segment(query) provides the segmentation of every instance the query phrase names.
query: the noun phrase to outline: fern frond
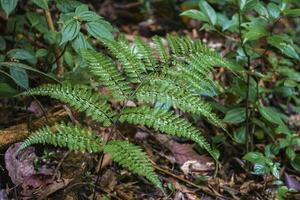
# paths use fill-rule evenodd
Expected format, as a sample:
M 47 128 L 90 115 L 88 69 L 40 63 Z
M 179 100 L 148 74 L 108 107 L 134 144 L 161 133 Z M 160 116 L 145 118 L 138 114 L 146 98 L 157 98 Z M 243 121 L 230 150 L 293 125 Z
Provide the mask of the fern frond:
M 155 43 L 156 48 L 155 48 L 159 55 L 159 59 L 161 63 L 167 63 L 169 59 L 169 56 L 167 50 L 167 45 L 164 44 L 162 38 L 158 36 L 154 36 L 153 39 L 154 45 Z
M 158 177 L 155 173 L 152 165 L 147 155 L 137 146 L 127 141 L 123 141 L 115 140 L 107 143 L 103 148 L 104 153 L 107 153 L 111 155 L 113 160 L 118 163 L 122 166 L 127 168 L 131 171 L 141 176 L 142 176 L 146 177 L 149 181 L 157 187 L 163 190 L 162 184 L 161 183 Z
M 157 61 L 153 54 L 153 52 L 150 46 L 139 37 L 136 37 L 135 42 L 135 47 L 137 57 L 142 60 L 145 64 L 147 70 L 152 71 L 157 67 Z
M 61 123 L 54 125 L 55 130 L 52 131 L 50 127 L 46 126 L 36 131 L 23 142 L 18 151 L 22 150 L 32 145 L 37 144 L 50 144 L 58 147 L 67 148 L 73 151 L 88 152 L 93 153 L 102 151 L 102 140 L 94 133 L 86 129 L 85 129 L 78 125 L 74 125 L 70 124 Z
M 209 153 L 217 160 L 216 155 L 214 151 L 206 140 L 202 135 L 200 131 L 193 127 L 191 123 L 184 119 L 167 110 L 163 109 L 156 109 L 145 106 L 130 108 L 125 108 L 120 118 L 120 122 L 127 122 L 131 124 L 139 125 L 143 125 L 154 129 L 170 135 L 186 138 L 191 140 L 197 143 Z
M 197 115 L 206 117 L 210 122 L 220 127 L 224 128 L 223 122 L 212 113 L 212 109 L 210 105 L 202 100 L 199 95 L 193 94 L 183 88 L 176 85 L 171 81 L 166 78 L 156 77 L 151 77 L 148 82 L 139 89 L 136 94 L 138 101 L 143 102 L 154 104 L 157 102 L 168 104 L 185 112 Z
M 127 42 L 121 41 L 123 40 L 114 41 L 102 39 L 103 42 L 105 46 L 109 49 L 113 56 L 115 56 L 122 65 L 125 72 L 127 76 L 132 83 L 138 83 L 142 82 L 142 79 L 145 73 L 146 73 L 146 69 L 144 63 L 139 59 L 138 58 L 136 54 L 134 54 Z
M 76 110 L 80 112 L 83 112 L 94 120 L 98 122 L 103 123 L 104 126 L 108 126 L 112 124 L 113 120 L 116 115 L 115 111 L 112 110 L 110 106 L 106 101 L 102 100 L 98 94 L 92 92 L 91 90 L 84 86 L 78 85 L 73 86 L 69 84 L 46 84 L 29 90 L 27 94 L 34 95 L 49 96 L 53 98 L 61 101 L 68 104 Z
M 18 151 L 20 151 L 32 145 L 37 144 L 50 144 L 56 146 L 56 147 L 67 148 L 72 151 L 76 151 L 93 153 L 97 153 L 102 152 L 110 154 L 112 156 L 112 160 L 118 163 L 122 166 L 127 168 L 134 173 L 145 177 L 153 184 L 157 187 L 163 190 L 162 185 L 158 177 L 155 173 L 152 165 L 147 155 L 138 147 L 126 141 L 119 141 L 117 140 L 111 141 L 104 145 L 102 139 L 93 132 L 78 125 L 61 123 L 53 125 L 55 130 L 51 130 L 50 126 L 46 126 L 34 132 L 29 138 L 25 140 L 19 148 Z
M 187 38 L 169 35 L 168 33 L 167 38 L 168 42 L 172 53 L 176 56 L 181 56 L 188 55 L 193 52 L 193 44 L 192 40 Z
M 100 83 L 109 88 L 112 93 L 112 94 L 116 100 L 121 101 L 125 100 L 130 94 L 131 93 L 131 89 L 128 83 L 118 70 L 114 63 L 109 57 L 97 52 L 93 50 L 86 49 L 82 49 L 81 52 L 82 57 L 88 62 L 91 73 L 97 77 L 100 82 Z

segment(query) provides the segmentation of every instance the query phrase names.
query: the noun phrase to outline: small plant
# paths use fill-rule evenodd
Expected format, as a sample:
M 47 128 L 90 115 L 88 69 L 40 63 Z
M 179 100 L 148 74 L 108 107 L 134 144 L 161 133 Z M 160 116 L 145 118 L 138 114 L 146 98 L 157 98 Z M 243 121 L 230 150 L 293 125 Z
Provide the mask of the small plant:
M 226 82 L 229 83 L 224 91 L 226 106 L 221 109 L 225 114 L 224 122 L 230 124 L 229 129 L 230 131 L 232 126 L 234 142 L 245 145 L 245 152 L 249 152 L 244 158 L 257 166 L 262 164 L 257 161 L 266 159 L 249 159 L 249 155 L 257 155 L 254 144 L 258 142 L 266 144 L 266 150 L 272 145 L 272 149 L 278 149 L 277 153 L 269 158 L 275 159 L 275 155 L 278 155 L 280 149 L 284 150 L 292 165 L 296 170 L 299 165 L 299 156 L 295 154 L 295 150 L 299 145 L 298 143 L 299 137 L 296 133 L 297 130 L 288 126 L 288 116 L 292 113 L 299 113 L 299 89 L 300 75 L 299 70 L 300 50 L 296 30 L 284 31 L 289 29 L 283 27 L 285 18 L 296 23 L 300 15 L 299 8 L 299 4 L 295 1 L 271 1 L 249 0 L 223 1 L 216 1 L 212 4 L 205 0 L 199 0 L 198 9 L 193 9 L 185 11 L 180 15 L 189 17 L 196 20 L 200 20 L 203 24 L 200 30 L 215 33 L 225 39 L 228 45 L 236 46 L 236 51 L 229 52 L 226 56 L 228 59 L 232 59 L 242 67 L 236 68 L 235 72 L 241 76 L 227 76 Z M 264 171 L 271 171 L 279 166 L 272 165 L 272 160 L 267 159 L 268 169 Z M 265 157 L 261 154 L 261 158 Z
M 101 41 L 109 51 L 111 56 L 89 49 L 80 49 L 81 55 L 87 63 L 90 72 L 101 85 L 109 89 L 111 96 L 93 91 L 87 86 L 67 83 L 59 84 L 48 84 L 28 90 L 26 95 L 35 95 L 48 96 L 68 104 L 77 111 L 82 112 L 95 121 L 107 127 L 114 127 L 118 129 L 118 124 L 127 123 L 138 126 L 144 126 L 169 135 L 188 139 L 195 142 L 204 149 L 217 161 L 218 153 L 207 141 L 200 131 L 190 122 L 171 110 L 178 109 L 185 113 L 204 117 L 210 122 L 224 129 L 223 123 L 212 111 L 210 104 L 204 101 L 201 95 L 209 92 L 210 88 L 214 86 L 214 81 L 210 78 L 209 74 L 213 66 L 217 65 L 232 68 L 231 64 L 206 47 L 199 41 L 193 41 L 187 37 L 167 36 L 170 52 L 160 37 L 154 37 L 155 48 L 153 49 L 138 37 L 132 46 L 124 39 L 120 37 L 117 41 L 101 38 Z M 145 177 L 158 188 L 162 189 L 162 185 L 145 153 L 131 142 L 115 139 L 105 142 L 93 132 L 83 126 L 61 123 L 51 128 L 47 126 L 38 130 L 23 143 L 20 150 L 37 143 L 50 144 L 60 147 L 64 147 L 74 151 L 97 153 L 102 152 L 111 154 L 113 160 L 137 174 Z M 114 108 L 107 99 L 119 103 L 123 109 Z M 129 100 L 135 102 L 135 107 L 126 106 Z M 117 67 L 120 63 L 122 68 Z

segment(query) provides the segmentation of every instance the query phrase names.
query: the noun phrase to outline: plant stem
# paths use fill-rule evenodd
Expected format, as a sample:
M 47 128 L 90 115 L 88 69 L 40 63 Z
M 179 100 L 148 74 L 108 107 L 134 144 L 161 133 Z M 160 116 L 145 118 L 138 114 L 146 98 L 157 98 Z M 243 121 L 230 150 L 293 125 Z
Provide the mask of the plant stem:
M 253 134 L 250 134 L 249 115 L 250 115 L 249 104 L 249 99 L 250 81 L 250 74 L 251 62 L 250 57 L 247 51 L 245 45 L 244 47 L 243 39 L 241 23 L 241 12 L 240 9 L 238 13 L 239 31 L 240 41 L 242 49 L 247 59 L 247 63 L 246 76 L 247 74 L 246 81 L 246 86 L 247 84 L 246 93 L 246 104 L 245 108 L 246 118 L 246 134 L 248 137 L 247 145 L 246 146 L 248 152 L 249 150 L 249 142 L 250 144 L 250 149 L 252 152 L 253 148 Z
M 56 63 L 58 68 L 58 72 L 57 74 L 59 77 L 63 75 L 64 72 L 63 59 L 60 55 L 61 55 L 61 53 L 60 49 L 56 46 L 54 46 L 54 49 L 56 57 Z M 52 18 L 51 13 L 49 9 L 45 9 L 44 11 L 47 23 L 48 26 L 50 30 L 55 32 L 56 31 L 54 25 Z

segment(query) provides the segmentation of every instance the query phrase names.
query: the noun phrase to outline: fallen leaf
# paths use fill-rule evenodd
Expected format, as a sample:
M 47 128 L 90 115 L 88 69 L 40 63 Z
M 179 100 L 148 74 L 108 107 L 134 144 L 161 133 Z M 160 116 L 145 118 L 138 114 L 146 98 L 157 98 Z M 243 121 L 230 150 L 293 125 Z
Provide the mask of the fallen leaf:
M 292 176 L 288 175 L 285 171 L 284 175 L 284 179 L 287 187 L 291 189 L 298 190 L 296 191 L 300 191 L 300 182 Z

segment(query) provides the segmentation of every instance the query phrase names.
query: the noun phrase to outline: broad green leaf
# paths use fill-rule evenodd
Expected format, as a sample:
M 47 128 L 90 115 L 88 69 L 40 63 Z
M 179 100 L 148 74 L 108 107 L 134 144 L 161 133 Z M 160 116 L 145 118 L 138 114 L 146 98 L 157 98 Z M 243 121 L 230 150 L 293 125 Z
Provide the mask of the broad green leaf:
M 235 124 L 240 123 L 244 121 L 245 121 L 246 117 L 246 113 L 245 108 L 235 108 L 227 112 L 223 121 L 229 123 Z
M 281 48 L 280 47 L 281 52 L 291 58 L 293 58 L 299 60 L 300 60 L 300 58 L 298 54 L 294 48 L 291 44 L 284 43 L 280 43 L 279 45 Z
M 262 163 L 261 164 L 265 163 L 265 162 L 264 158 L 265 159 L 263 154 L 259 152 L 250 152 L 246 154 L 243 158 L 243 159 L 248 161 L 254 164 L 258 163 Z
M 261 2 L 257 2 L 257 4 L 253 7 L 255 10 L 260 16 L 260 17 L 264 17 L 269 18 L 269 14 L 268 10 Z
M 37 58 L 46 56 L 48 54 L 48 50 L 44 49 L 38 49 L 35 54 L 35 55 Z
M 268 35 L 268 31 L 263 27 L 260 26 L 255 28 L 249 28 L 251 29 L 246 32 L 245 32 L 244 36 L 244 40 L 243 43 L 248 42 L 246 41 L 251 41 L 260 39 L 260 38 L 265 36 Z
M 267 174 L 271 171 L 270 170 L 269 166 L 268 166 L 264 164 L 255 164 L 254 167 L 252 174 L 258 175 L 262 175 Z
M 217 21 L 217 16 L 215 10 L 204 0 L 200 0 L 199 2 L 199 6 L 201 10 L 204 14 L 209 20 L 209 22 L 213 25 L 215 25 Z
M 32 27 L 33 27 L 37 26 L 40 22 L 40 17 L 42 17 L 38 14 L 34 12 L 28 12 L 27 11 L 26 16 L 30 23 Z
M 26 70 L 32 71 L 43 75 L 48 78 L 55 81 L 56 82 L 60 83 L 60 81 L 53 76 L 50 75 L 38 70 L 27 65 L 22 63 L 12 62 L 2 62 L 1 61 L 0 66 L 3 66 L 9 68 L 15 67 L 16 68 L 20 68 Z
M 284 10 L 284 12 L 285 16 L 292 17 L 296 17 L 300 16 L 300 8 L 296 8 L 298 9 L 288 9 Z
M 282 53 L 283 54 L 291 58 L 295 59 L 300 60 L 299 54 L 296 51 L 292 45 L 287 43 L 288 41 L 289 43 L 288 38 L 287 38 L 283 35 L 273 35 L 275 36 L 271 36 L 267 37 L 267 42 L 271 45 L 275 47 L 281 51 Z
M 11 58 L 21 60 L 26 60 L 30 62 L 31 63 L 35 64 L 37 61 L 35 55 L 31 52 L 27 50 L 23 49 L 13 49 L 8 52 L 7 51 L 7 55 Z
M 239 0 L 239 6 L 240 10 L 243 10 L 246 4 L 247 0 Z
M 29 81 L 28 76 L 26 70 L 24 70 L 24 69 L 12 66 L 10 69 L 10 75 L 12 76 L 16 83 L 17 84 L 23 88 L 28 89 L 29 87 Z
M 56 3 L 57 8 L 63 13 L 75 12 L 73 11 L 79 6 L 84 4 L 79 1 L 75 0 L 57 0 Z
M 251 10 L 258 4 L 258 0 L 246 0 L 246 3 L 243 8 L 243 11 L 247 11 Z
M 274 3 L 269 3 L 267 6 L 268 11 L 269 15 L 272 19 L 277 19 L 280 15 L 280 11 L 281 13 L 279 6 Z
M 81 33 L 78 34 L 78 35 L 72 43 L 72 47 L 77 51 L 79 51 L 81 49 L 88 49 L 86 48 L 92 49 L 92 47 L 86 39 L 85 36 Z
M 237 143 L 241 144 L 245 144 L 246 142 L 246 134 L 245 127 L 243 127 L 234 132 L 234 138 Z
M 79 21 L 75 20 L 72 20 L 67 23 L 67 24 L 63 26 L 61 33 L 62 33 L 62 37 L 61 44 L 63 44 L 74 39 L 78 34 L 80 30 L 80 25 Z
M 80 19 L 78 20 L 85 21 L 95 21 L 100 19 L 103 17 L 101 17 L 94 12 L 93 11 L 89 11 L 88 6 L 84 5 L 80 5 L 82 6 L 77 7 L 75 11 L 75 15 Z
M 194 9 L 191 9 L 186 11 L 185 11 L 180 14 L 182 16 L 186 16 L 191 18 L 194 19 L 202 21 L 208 21 L 208 17 L 207 19 L 206 15 L 202 14 L 204 13 Z
M 268 121 L 272 123 L 274 123 L 280 125 L 284 124 L 281 118 L 280 119 L 280 115 L 279 113 L 274 111 L 271 107 L 267 107 L 260 105 L 259 104 L 258 109 L 259 111 L 263 118 L 264 118 Z
M 2 8 L 5 12 L 7 16 L 16 8 L 18 1 L 19 0 L 1 0 L 0 3 L 1 1 L 1 6 Z
M 298 171 L 300 171 L 300 156 L 299 155 L 295 155 L 297 156 L 293 159 L 295 160 L 292 160 L 291 164 L 294 169 Z
M 97 39 L 105 38 L 106 39 L 113 40 L 113 36 L 111 32 L 107 27 L 107 25 L 103 22 L 99 20 L 100 21 L 96 21 L 88 22 L 86 25 L 87 30 L 89 33 L 90 34 Z
M 49 9 L 48 4 L 48 0 L 32 0 L 33 3 L 39 7 L 43 9 L 48 10 Z
M 16 90 L 6 83 L 0 83 L 0 97 L 11 97 L 17 94 L 19 92 Z
M 81 13 L 89 10 L 88 6 L 84 4 L 81 5 L 77 7 L 76 7 L 75 11 L 75 15 L 77 16 L 81 14 Z

